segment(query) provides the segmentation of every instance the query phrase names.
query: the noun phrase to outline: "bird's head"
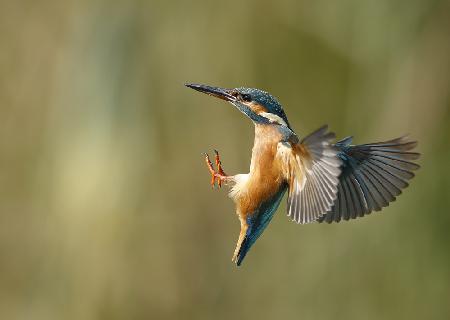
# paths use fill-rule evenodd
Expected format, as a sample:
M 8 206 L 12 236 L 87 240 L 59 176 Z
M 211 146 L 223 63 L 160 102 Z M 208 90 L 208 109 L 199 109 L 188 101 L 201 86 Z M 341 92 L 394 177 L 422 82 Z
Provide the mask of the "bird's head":
M 272 124 L 284 126 L 290 128 L 287 118 L 282 107 L 275 97 L 263 90 L 251 88 L 240 88 L 228 89 L 198 84 L 186 84 L 186 86 L 198 91 L 221 99 L 229 102 L 233 105 L 248 117 L 256 124 Z

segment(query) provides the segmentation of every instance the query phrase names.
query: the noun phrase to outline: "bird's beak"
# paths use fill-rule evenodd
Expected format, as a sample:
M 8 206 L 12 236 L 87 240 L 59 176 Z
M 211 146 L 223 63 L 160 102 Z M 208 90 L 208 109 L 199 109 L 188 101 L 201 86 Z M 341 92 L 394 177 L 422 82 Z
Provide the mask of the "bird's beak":
M 185 87 L 186 86 L 200 92 L 219 98 L 226 101 L 232 102 L 236 101 L 236 97 L 231 94 L 232 89 L 227 89 L 223 88 L 215 87 L 199 84 L 185 84 Z

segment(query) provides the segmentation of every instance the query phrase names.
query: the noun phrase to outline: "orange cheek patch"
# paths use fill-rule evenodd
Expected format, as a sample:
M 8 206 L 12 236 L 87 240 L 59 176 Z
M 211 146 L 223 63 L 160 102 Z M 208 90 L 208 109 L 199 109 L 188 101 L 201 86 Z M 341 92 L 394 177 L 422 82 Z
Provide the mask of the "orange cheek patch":
M 263 106 L 259 104 L 253 102 L 248 105 L 251 110 L 257 114 L 264 112 L 268 112 L 268 110 Z

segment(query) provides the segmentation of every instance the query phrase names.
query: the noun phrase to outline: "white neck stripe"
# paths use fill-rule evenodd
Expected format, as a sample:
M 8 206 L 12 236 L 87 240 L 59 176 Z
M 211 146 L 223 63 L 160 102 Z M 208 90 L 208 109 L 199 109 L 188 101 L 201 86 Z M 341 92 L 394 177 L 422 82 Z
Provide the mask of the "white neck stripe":
M 276 123 L 287 127 L 287 125 L 285 121 L 280 117 L 274 114 L 265 112 L 262 112 L 258 114 L 261 116 L 262 116 L 267 119 L 272 123 Z

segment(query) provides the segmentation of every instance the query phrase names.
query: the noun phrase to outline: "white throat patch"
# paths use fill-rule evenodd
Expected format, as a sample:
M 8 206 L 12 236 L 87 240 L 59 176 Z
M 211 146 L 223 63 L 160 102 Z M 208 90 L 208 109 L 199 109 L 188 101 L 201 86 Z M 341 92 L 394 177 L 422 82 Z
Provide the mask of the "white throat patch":
M 286 122 L 280 117 L 274 114 L 265 112 L 262 112 L 258 114 L 264 117 L 267 119 L 272 123 L 276 123 L 280 125 L 287 126 Z

